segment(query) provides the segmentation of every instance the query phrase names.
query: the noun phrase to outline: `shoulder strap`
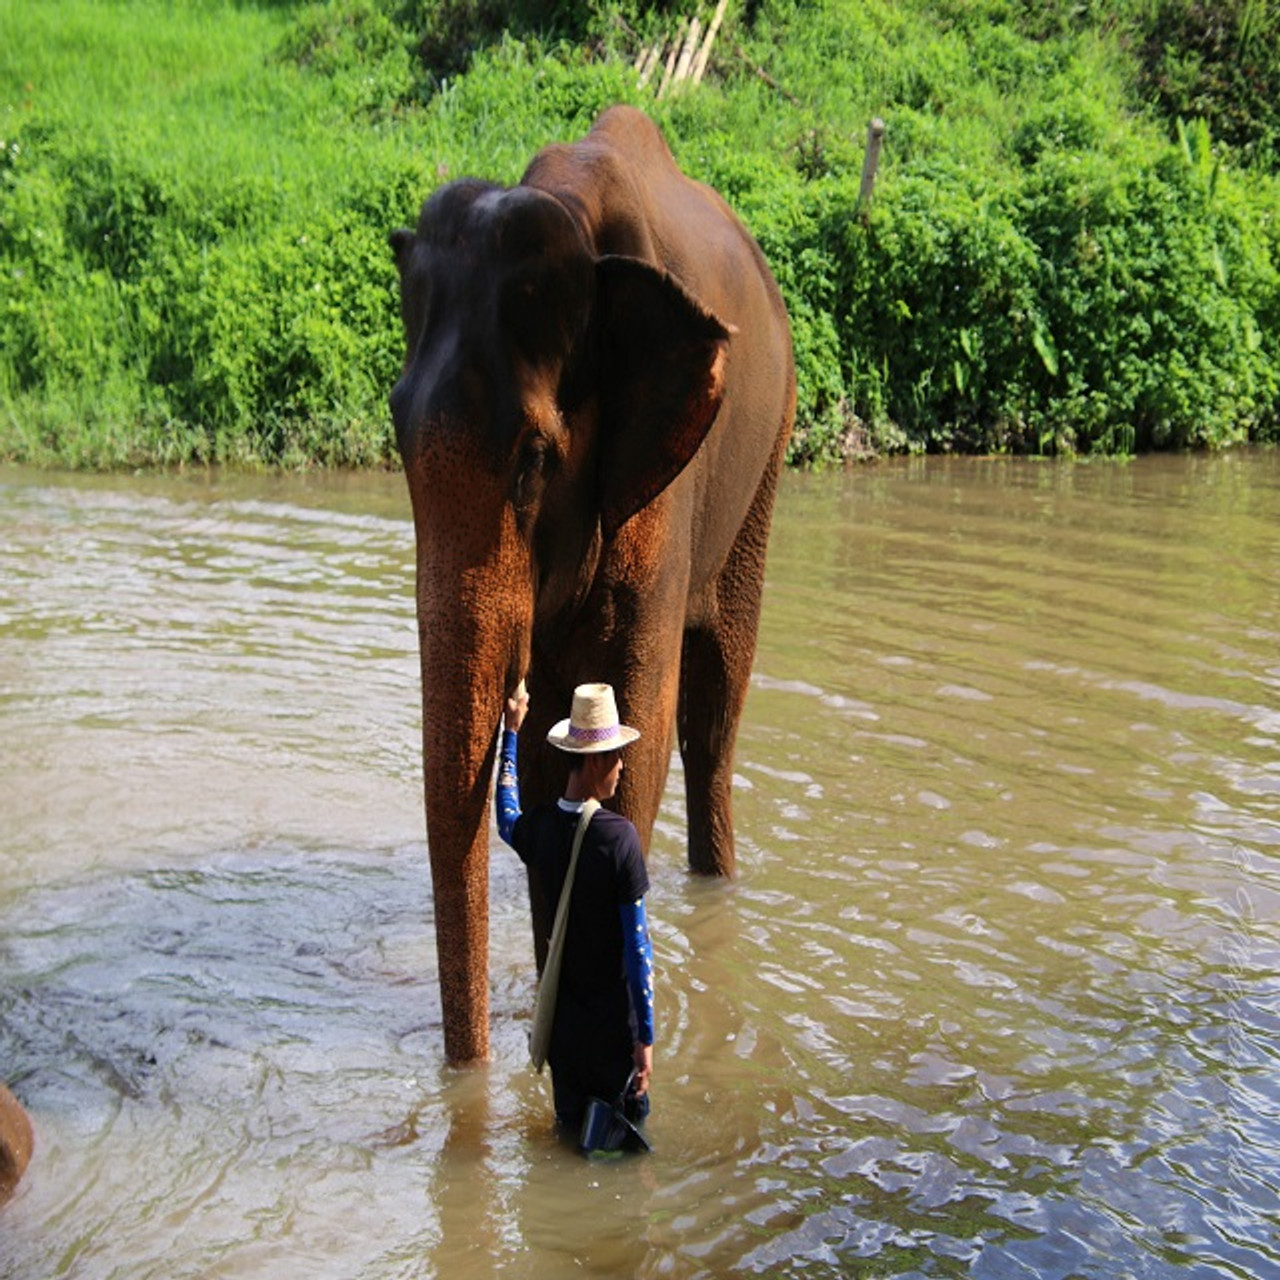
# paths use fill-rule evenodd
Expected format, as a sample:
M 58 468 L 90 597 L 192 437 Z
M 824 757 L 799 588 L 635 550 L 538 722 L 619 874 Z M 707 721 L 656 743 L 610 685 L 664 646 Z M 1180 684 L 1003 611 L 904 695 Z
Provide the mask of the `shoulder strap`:
M 557 907 L 546 959 L 536 998 L 530 1040 L 530 1051 L 534 1066 L 540 1073 L 546 1060 L 553 1022 L 568 912 L 579 852 L 588 826 L 594 814 L 600 807 L 599 802 L 592 799 L 584 803 L 575 831 L 569 864 Z

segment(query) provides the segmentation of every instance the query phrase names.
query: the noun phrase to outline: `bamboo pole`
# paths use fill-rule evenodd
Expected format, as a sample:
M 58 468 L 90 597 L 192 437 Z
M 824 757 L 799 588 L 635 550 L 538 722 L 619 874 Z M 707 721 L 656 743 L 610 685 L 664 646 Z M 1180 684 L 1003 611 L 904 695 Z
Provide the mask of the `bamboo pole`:
M 696 15 L 690 22 L 687 36 L 676 67 L 673 80 L 673 86 L 681 83 L 688 77 L 689 71 L 698 43 L 701 32 L 701 21 Z
M 719 0 L 718 4 L 695 62 L 692 74 L 692 81 L 695 85 L 700 83 L 703 77 L 709 57 L 712 45 L 718 33 L 727 8 L 728 0 Z
M 664 72 L 656 96 L 660 101 L 665 95 L 671 82 L 677 57 L 685 34 L 685 23 L 682 19 L 675 42 L 669 49 L 665 64 Z
M 651 78 L 660 58 L 661 52 L 661 43 L 655 43 L 642 51 L 639 69 L 638 88 L 644 88 Z

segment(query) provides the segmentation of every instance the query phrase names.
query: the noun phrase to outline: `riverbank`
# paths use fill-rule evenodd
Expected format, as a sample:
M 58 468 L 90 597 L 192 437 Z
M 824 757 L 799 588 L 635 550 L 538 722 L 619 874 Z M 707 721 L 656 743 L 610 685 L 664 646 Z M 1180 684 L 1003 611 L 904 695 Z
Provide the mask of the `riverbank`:
M 401 361 L 395 274 L 384 240 L 443 179 L 471 173 L 513 183 L 539 145 L 580 136 L 605 104 L 631 100 L 658 118 L 684 168 L 722 191 L 758 237 L 789 301 L 801 389 L 793 463 L 897 451 L 1117 453 L 1276 439 L 1280 428 L 1280 192 L 1268 133 L 1228 143 L 1205 123 L 1161 121 L 1143 94 L 1137 46 L 1123 31 L 1047 19 L 1034 31 L 1018 5 L 828 4 L 730 5 L 701 86 L 658 99 L 654 81 L 640 88 L 633 59 L 674 21 L 635 4 L 551 38 L 497 28 L 447 71 L 422 61 L 423 30 L 406 7 L 370 0 L 259 8 L 223 2 L 29 5 L 0 1 L 0 453 L 0 458 L 62 467 L 395 465 L 385 396 Z M 873 200 L 859 206 L 867 121 L 887 123 Z M 426 22 L 437 37 L 449 16 L 463 24 L 485 7 L 454 2 Z

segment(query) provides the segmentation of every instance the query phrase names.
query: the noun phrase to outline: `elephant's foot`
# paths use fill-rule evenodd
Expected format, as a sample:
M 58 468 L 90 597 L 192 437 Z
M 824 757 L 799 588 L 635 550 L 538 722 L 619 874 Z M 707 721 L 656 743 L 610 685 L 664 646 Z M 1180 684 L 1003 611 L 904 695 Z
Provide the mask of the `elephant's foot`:
M 28 1165 L 34 1146 L 34 1136 L 30 1121 L 22 1107 L 6 1086 L 0 1083 L 0 1205 L 9 1198 Z
M 696 814 L 691 800 L 688 864 L 692 874 L 711 877 L 732 878 L 736 875 L 736 850 L 731 818 L 727 814 L 713 815 Z
M 704 856 L 696 857 L 691 850 L 691 855 L 689 859 L 689 869 L 692 874 L 712 878 L 720 878 L 731 879 L 736 875 L 736 861 L 732 854 L 727 857 Z

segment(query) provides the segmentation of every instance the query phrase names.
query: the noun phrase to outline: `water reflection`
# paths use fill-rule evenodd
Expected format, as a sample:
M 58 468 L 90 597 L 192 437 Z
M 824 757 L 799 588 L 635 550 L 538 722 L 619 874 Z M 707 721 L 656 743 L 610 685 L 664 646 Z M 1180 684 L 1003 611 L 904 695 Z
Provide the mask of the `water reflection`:
M 1190 1276 L 1279 1274 L 1280 1091 L 1276 1041 L 1280 956 L 1280 457 L 1258 453 L 1098 467 L 935 459 L 836 476 L 786 477 L 772 551 L 763 632 L 734 791 L 743 876 L 729 887 L 682 874 L 684 810 L 677 764 L 655 837 L 653 907 L 662 1038 L 651 1158 L 604 1166 L 582 1161 L 551 1132 L 549 1090 L 524 1064 L 532 981 L 522 875 L 495 840 L 492 892 L 494 1060 L 484 1071 L 451 1072 L 442 1057 L 421 812 L 411 532 L 399 478 L 84 480 L 0 472 L 0 972 L 0 1067 L 34 1115 L 41 1143 L 29 1178 L 0 1220 L 0 1276 L 240 1276 L 633 1275 Z

